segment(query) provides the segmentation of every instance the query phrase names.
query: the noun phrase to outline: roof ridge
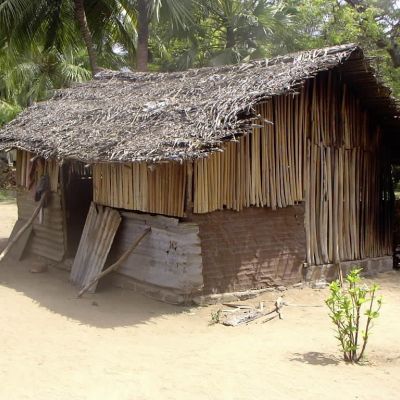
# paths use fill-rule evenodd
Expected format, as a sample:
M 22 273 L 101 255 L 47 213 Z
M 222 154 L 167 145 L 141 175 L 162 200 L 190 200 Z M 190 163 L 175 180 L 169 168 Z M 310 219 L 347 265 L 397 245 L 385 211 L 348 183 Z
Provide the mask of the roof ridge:
M 188 73 L 197 73 L 200 71 L 211 71 L 218 72 L 231 71 L 237 69 L 242 70 L 249 69 L 256 65 L 263 67 L 267 67 L 279 64 L 286 64 L 306 60 L 314 60 L 328 55 L 332 55 L 345 52 L 350 54 L 357 50 L 362 50 L 360 46 L 354 43 L 339 45 L 293 52 L 282 55 L 278 55 L 271 58 L 261 58 L 235 64 L 226 64 L 218 66 L 207 66 L 178 71 L 157 71 L 143 72 L 131 70 L 117 70 L 103 69 L 94 76 L 95 80 L 111 79 L 114 78 L 132 81 L 149 77 L 162 76 L 174 76 L 179 77 Z

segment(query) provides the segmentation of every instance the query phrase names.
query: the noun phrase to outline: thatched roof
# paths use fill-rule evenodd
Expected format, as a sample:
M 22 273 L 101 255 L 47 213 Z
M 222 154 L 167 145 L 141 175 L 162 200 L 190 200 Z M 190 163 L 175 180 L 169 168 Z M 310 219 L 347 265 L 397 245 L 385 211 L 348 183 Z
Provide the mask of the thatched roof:
M 366 107 L 370 107 L 383 124 L 398 123 L 394 117 L 400 114 L 396 102 L 390 95 L 390 90 L 378 83 L 373 70 L 357 45 L 345 45 L 317 50 L 302 52 L 269 60 L 259 60 L 234 66 L 194 69 L 183 72 L 167 73 L 141 73 L 103 71 L 92 81 L 59 91 L 52 99 L 33 105 L 23 112 L 0 132 L 0 149 L 17 147 L 37 153 L 47 158 L 51 157 L 75 159 L 90 163 L 95 161 L 176 160 L 198 157 L 220 146 L 221 141 L 251 131 L 253 106 L 258 102 L 274 95 L 295 91 L 306 80 L 323 71 L 338 67 L 344 76 L 359 93 Z

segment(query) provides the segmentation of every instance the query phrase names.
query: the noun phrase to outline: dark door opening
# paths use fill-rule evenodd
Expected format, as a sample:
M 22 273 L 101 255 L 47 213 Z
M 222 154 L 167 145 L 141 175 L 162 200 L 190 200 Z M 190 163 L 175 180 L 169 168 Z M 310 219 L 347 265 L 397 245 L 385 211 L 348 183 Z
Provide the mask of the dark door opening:
M 400 269 L 400 163 L 395 163 L 397 164 L 392 164 L 392 170 L 391 168 L 392 176 L 393 191 L 394 203 L 392 232 L 393 248 L 393 267 L 396 269 Z
M 93 198 L 93 184 L 91 168 L 87 167 L 82 163 L 76 162 L 68 162 L 63 164 L 62 171 L 66 219 L 67 246 L 66 253 L 66 257 L 74 257 L 77 251 L 85 223 L 90 204 Z

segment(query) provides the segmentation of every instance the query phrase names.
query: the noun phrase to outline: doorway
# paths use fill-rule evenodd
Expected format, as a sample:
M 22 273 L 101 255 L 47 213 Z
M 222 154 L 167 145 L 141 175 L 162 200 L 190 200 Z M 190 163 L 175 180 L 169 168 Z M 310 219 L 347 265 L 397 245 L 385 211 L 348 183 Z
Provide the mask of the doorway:
M 93 198 L 93 191 L 92 168 L 80 162 L 72 161 L 64 163 L 62 167 L 62 185 L 64 192 L 64 196 L 66 228 L 67 244 L 66 253 L 66 257 L 75 257 L 79 244 L 85 223 L 88 211 Z

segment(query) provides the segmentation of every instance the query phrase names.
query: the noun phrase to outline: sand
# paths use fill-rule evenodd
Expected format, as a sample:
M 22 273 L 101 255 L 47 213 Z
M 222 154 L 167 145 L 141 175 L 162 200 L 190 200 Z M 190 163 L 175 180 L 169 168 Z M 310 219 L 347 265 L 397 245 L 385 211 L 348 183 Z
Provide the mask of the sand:
M 76 289 L 69 284 L 67 272 L 51 267 L 46 273 L 32 274 L 28 269 L 40 261 L 26 260 L 19 263 L 8 263 L 0 267 L 0 399 L 70 400 L 213 399 L 381 399 L 399 399 L 400 382 L 400 274 L 396 272 L 382 274 L 376 279 L 381 285 L 385 303 L 367 349 L 368 362 L 361 366 L 347 365 L 342 361 L 323 302 L 327 295 L 327 289 L 320 290 L 292 288 L 285 292 L 285 299 L 290 305 L 283 309 L 284 319 L 263 324 L 254 322 L 248 325 L 233 328 L 220 325 L 209 326 L 211 313 L 217 310 L 218 306 L 200 308 L 178 307 L 156 302 L 133 292 L 105 286 L 98 293 L 76 300 Z M 0 204 L 0 246 L 4 246 L 16 217 L 15 204 Z M 276 297 L 277 293 L 268 293 L 255 300 L 248 300 L 249 305 L 264 299 L 267 308 Z

